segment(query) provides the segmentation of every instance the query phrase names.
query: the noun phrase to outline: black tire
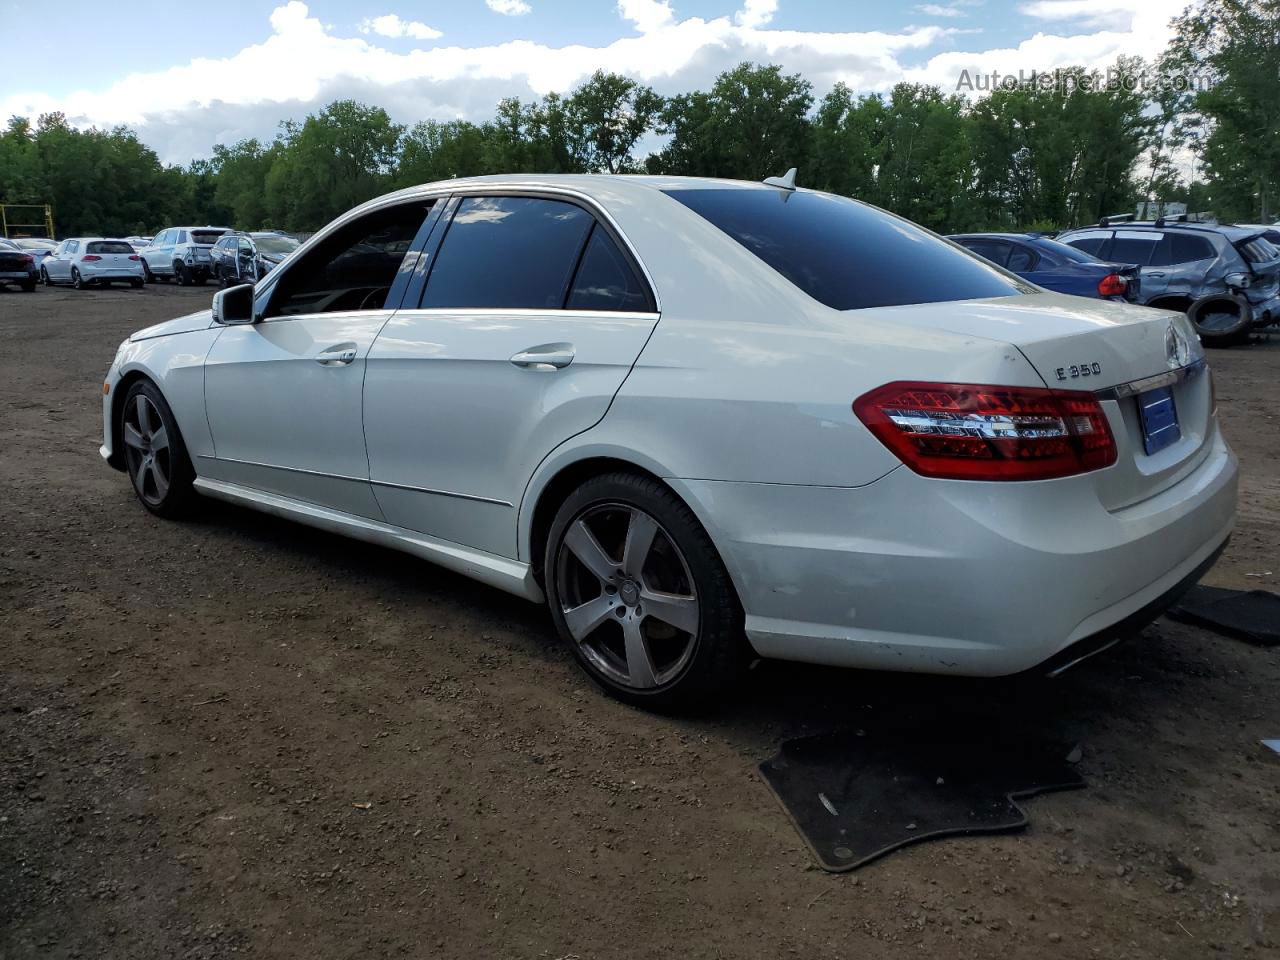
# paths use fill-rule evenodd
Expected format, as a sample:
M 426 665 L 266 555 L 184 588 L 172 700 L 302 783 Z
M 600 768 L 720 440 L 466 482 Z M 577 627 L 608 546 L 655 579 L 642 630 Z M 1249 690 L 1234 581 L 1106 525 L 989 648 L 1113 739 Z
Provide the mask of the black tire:
M 157 387 L 150 380 L 138 380 L 129 388 L 118 414 L 119 435 L 125 457 L 126 468 L 136 496 L 147 510 L 166 519 L 180 518 L 190 513 L 198 497 L 193 486 L 195 474 L 178 426 L 170 408 Z M 157 414 L 164 431 L 163 445 L 157 440 L 158 430 L 153 419 Z M 141 399 L 145 405 L 147 420 L 143 423 L 139 403 Z
M 142 260 L 143 272 L 143 283 L 156 283 L 156 277 L 152 273 L 145 259 Z
M 86 284 L 83 280 L 77 268 L 73 267 L 71 271 L 71 277 L 72 287 L 77 290 L 82 290 L 86 289 Z
M 1243 296 L 1227 294 L 1206 296 L 1192 304 L 1187 313 L 1204 345 L 1208 347 L 1222 347 L 1248 343 L 1252 326 L 1252 306 Z
M 54 285 L 45 268 L 41 265 L 40 270 L 40 280 L 43 285 L 47 287 L 51 287 Z
M 207 275 L 203 273 L 198 273 L 193 276 L 193 283 L 197 286 L 204 286 L 209 279 Z
M 191 275 L 182 262 L 174 262 L 174 275 L 176 279 L 181 286 L 190 286 L 192 283 Z
M 613 697 L 630 704 L 658 710 L 698 708 L 715 704 L 738 682 L 748 660 L 741 605 L 718 551 L 692 512 L 668 487 L 650 478 L 622 472 L 595 477 L 582 484 L 560 506 L 549 532 L 543 565 L 546 592 L 554 625 L 590 678 Z M 604 535 L 614 512 L 618 518 L 629 515 L 621 537 L 597 536 L 596 541 L 616 568 L 608 584 L 591 574 L 565 542 L 570 530 L 594 521 Z M 658 592 L 660 597 L 689 597 L 695 602 L 696 634 L 677 629 L 668 621 L 643 612 L 644 597 Z M 630 526 L 637 514 L 645 515 L 658 526 L 639 563 L 643 572 L 630 582 L 621 565 L 625 562 Z M 590 633 L 576 640 L 565 613 L 587 603 L 607 605 L 616 616 L 600 620 Z M 631 620 L 643 643 L 645 679 L 638 684 L 619 680 L 622 671 L 635 678 L 625 626 Z M 650 588 L 646 581 L 662 572 L 651 564 L 655 558 L 675 571 L 681 585 Z M 581 590 L 583 583 L 599 592 L 585 601 Z M 624 599 L 624 590 L 636 600 Z
M 25 281 L 21 281 L 19 285 L 22 291 L 30 293 L 35 291 L 37 285 L 35 280 L 29 280 Z
M 131 287 L 135 289 L 141 289 L 145 282 L 141 279 L 130 280 Z

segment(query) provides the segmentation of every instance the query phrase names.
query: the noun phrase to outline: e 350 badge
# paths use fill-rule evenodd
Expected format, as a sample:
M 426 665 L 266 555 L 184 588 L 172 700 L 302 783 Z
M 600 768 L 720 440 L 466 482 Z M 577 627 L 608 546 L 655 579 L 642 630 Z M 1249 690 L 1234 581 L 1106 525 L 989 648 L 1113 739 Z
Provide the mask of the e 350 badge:
M 1056 376 L 1059 381 L 1070 379 L 1101 375 L 1101 365 L 1097 362 L 1089 362 L 1076 365 L 1056 368 Z

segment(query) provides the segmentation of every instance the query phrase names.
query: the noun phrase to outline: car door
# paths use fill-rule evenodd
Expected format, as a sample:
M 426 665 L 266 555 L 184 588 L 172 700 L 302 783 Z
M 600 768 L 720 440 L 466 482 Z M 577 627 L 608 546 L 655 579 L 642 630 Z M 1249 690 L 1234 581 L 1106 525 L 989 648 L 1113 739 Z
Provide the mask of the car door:
M 655 299 L 626 244 L 594 211 L 560 196 L 503 196 L 460 197 L 450 222 L 422 260 L 430 272 L 418 306 L 401 308 L 388 322 L 370 352 L 364 395 L 365 432 L 373 491 L 389 523 L 507 557 L 516 557 L 516 516 L 522 494 L 537 464 L 560 443 L 600 421 L 658 321 Z
M 60 254 L 52 269 L 47 271 L 53 280 L 63 282 L 70 282 L 72 275 L 72 267 L 80 248 L 80 240 L 68 240 L 64 244 Z
M 430 201 L 380 207 L 334 229 L 260 289 L 255 305 L 260 321 L 224 328 L 205 360 L 205 399 L 215 453 L 199 466 L 205 475 L 369 518 L 382 519 L 371 491 L 362 424 L 362 386 L 369 347 L 403 294 L 406 278 L 400 274 L 401 261 L 423 226 Z
M 172 258 L 166 254 L 166 247 L 172 234 L 172 230 L 166 230 L 157 235 L 141 254 L 148 269 L 153 273 L 168 274 Z
M 234 267 L 235 275 L 241 282 L 252 283 L 258 279 L 255 264 L 255 253 L 253 241 L 247 237 L 240 237 L 230 252 L 234 259 Z

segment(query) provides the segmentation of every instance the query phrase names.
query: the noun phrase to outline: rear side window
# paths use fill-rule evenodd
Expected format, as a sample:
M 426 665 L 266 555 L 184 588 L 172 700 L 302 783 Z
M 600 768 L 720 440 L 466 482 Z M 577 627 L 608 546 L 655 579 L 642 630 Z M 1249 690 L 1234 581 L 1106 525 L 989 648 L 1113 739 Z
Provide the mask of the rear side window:
M 824 194 L 766 188 L 680 189 L 666 191 L 669 196 L 708 220 L 816 300 L 837 310 L 1011 296 L 1031 289 L 913 224 L 851 200 Z
M 1162 234 L 1155 232 L 1127 231 L 1117 231 L 1107 258 L 1114 262 L 1136 264 L 1142 266 L 1150 265 L 1157 246 L 1163 238 Z
M 574 204 L 553 200 L 523 197 L 469 197 L 462 201 L 448 228 L 431 269 L 421 306 L 425 308 L 494 308 L 561 309 L 583 245 L 594 222 L 590 214 Z
M 86 249 L 86 253 L 91 254 L 134 254 L 132 246 L 125 242 L 121 241 L 97 241 L 87 244 Z
M 430 208 L 430 202 L 410 204 L 374 211 L 346 224 L 327 237 L 287 269 L 272 295 L 266 316 L 271 316 L 381 309 L 402 262 Z
M 980 256 L 997 264 L 1004 265 L 1009 253 L 1010 245 L 1002 241 L 982 238 L 969 238 L 957 241 L 967 249 Z
M 1038 259 L 1038 255 L 1028 248 L 1020 245 L 1014 245 L 1006 265 L 1009 270 L 1016 272 L 1025 272 L 1033 269 Z
M 1104 257 L 1104 247 L 1108 246 L 1112 235 L 1110 232 L 1103 232 L 1099 231 L 1081 234 L 1064 239 L 1063 243 L 1084 252 L 1096 258 Z
M 1171 233 L 1166 235 L 1167 247 L 1167 258 L 1163 262 L 1171 265 L 1185 263 L 1214 258 L 1217 253 L 1208 238 L 1187 234 Z
M 1238 247 L 1245 259 L 1251 263 L 1266 263 L 1280 257 L 1280 252 L 1265 237 L 1259 236 Z
M 654 308 L 646 289 L 628 260 L 622 253 L 604 228 L 597 224 L 593 228 L 574 279 L 566 306 L 571 310 L 623 311 L 648 311 Z

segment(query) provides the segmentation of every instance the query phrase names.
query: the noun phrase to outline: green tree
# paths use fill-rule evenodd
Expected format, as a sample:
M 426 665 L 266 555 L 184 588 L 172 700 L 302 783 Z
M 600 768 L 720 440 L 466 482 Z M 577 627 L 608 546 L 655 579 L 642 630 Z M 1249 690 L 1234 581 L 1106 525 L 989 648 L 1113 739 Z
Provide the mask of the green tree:
M 650 88 L 621 75 L 596 71 L 591 78 L 574 90 L 565 102 L 563 111 L 568 143 L 574 163 L 591 172 L 620 173 L 634 169 L 637 165 L 632 153 L 641 138 L 652 128 L 663 105 L 663 100 Z

